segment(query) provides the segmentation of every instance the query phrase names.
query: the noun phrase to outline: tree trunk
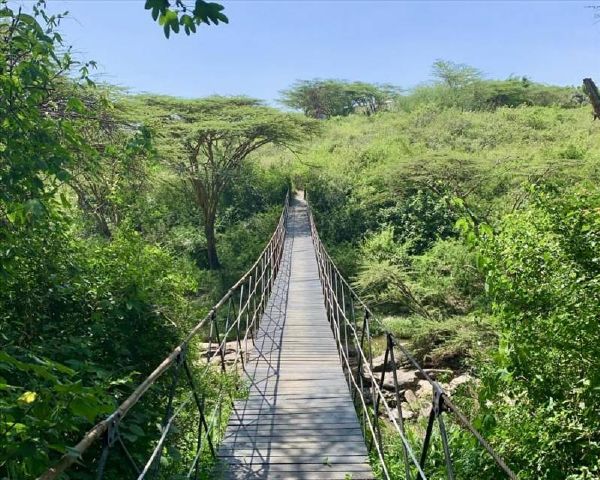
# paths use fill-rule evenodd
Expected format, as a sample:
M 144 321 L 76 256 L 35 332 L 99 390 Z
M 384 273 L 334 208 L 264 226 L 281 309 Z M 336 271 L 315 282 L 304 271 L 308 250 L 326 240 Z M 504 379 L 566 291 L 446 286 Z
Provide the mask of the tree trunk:
M 205 216 L 205 224 L 204 228 L 206 239 L 207 244 L 207 248 L 208 266 L 210 270 L 215 270 L 220 268 L 220 263 L 218 257 L 216 246 L 215 227 L 215 216 L 210 214 Z
M 600 117 L 600 96 L 597 88 L 595 84 L 591 78 L 583 78 L 584 89 L 589 98 L 593 108 L 593 116 L 594 120 Z

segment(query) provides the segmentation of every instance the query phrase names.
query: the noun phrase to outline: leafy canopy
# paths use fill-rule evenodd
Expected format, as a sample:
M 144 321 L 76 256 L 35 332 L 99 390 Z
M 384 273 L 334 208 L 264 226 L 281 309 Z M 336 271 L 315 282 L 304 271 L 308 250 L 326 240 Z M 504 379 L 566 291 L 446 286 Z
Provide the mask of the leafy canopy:
M 481 71 L 471 66 L 464 64 L 460 64 L 453 62 L 439 59 L 435 61 L 432 67 L 432 75 L 438 82 L 451 88 L 459 88 L 473 83 L 482 79 L 483 75 Z
M 191 192 L 193 200 L 202 212 L 207 246 L 208 268 L 217 269 L 220 265 L 216 248 L 216 236 L 215 229 L 220 199 L 226 188 L 233 184 L 245 159 L 253 152 L 267 144 L 291 148 L 318 130 L 315 122 L 297 114 L 288 114 L 265 106 L 257 100 L 244 97 L 214 97 L 190 101 L 166 97 L 141 97 L 136 100 L 144 105 L 144 109 L 157 123 L 155 128 L 161 128 L 163 137 L 177 139 L 167 161 Z
M 390 99 L 398 93 L 398 88 L 387 85 L 377 85 L 361 82 L 349 82 L 338 80 L 315 80 L 299 80 L 289 89 L 281 92 L 281 103 L 291 108 L 303 111 L 305 115 L 315 118 L 327 118 L 335 116 L 343 116 L 359 112 L 369 115 L 375 113 L 383 108 Z
M 223 13 L 224 7 L 220 4 L 212 2 L 207 2 L 203 0 L 195 0 L 195 4 L 191 5 L 182 0 L 146 0 L 145 5 L 145 10 L 151 10 L 152 18 L 160 24 L 163 28 L 165 36 L 169 38 L 171 32 L 178 33 L 182 27 L 187 36 L 196 32 L 197 26 L 204 24 L 209 25 L 213 24 L 217 26 L 220 22 L 229 23 L 227 16 Z

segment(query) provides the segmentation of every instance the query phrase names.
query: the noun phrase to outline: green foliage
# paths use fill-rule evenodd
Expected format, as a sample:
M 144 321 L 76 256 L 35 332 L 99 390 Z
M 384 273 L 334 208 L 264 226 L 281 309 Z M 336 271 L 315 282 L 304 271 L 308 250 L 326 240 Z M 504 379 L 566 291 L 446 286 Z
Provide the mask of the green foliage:
M 162 136 L 168 135 L 171 140 L 175 138 L 177 142 L 170 142 L 173 148 L 167 160 L 174 172 L 186 185 L 203 218 L 208 267 L 213 270 L 221 267 L 217 252 L 216 235 L 217 214 L 222 195 L 235 181 L 243 164 L 249 155 L 267 145 L 289 148 L 317 132 L 317 126 L 314 121 L 296 114 L 287 114 L 265 106 L 256 100 L 243 97 L 215 97 L 189 101 L 164 97 L 138 97 L 133 105 L 141 103 L 152 120 L 160 119 L 161 126 L 165 117 L 170 119 L 162 129 Z
M 503 452 L 516 467 L 524 472 L 522 478 L 586 478 L 597 473 L 599 448 L 599 404 L 596 397 L 600 382 L 597 375 L 599 359 L 597 317 L 600 301 L 598 285 L 598 241 L 600 237 L 599 194 L 595 187 L 536 192 L 532 206 L 525 211 L 504 218 L 498 234 L 483 243 L 488 283 L 495 311 L 501 323 L 503 338 L 494 362 L 486 371 L 482 396 L 489 409 L 485 412 L 495 420 L 489 430 Z
M 115 382 L 123 383 L 135 373 L 148 373 L 178 340 L 178 332 L 188 326 L 193 314 L 184 298 L 195 286 L 191 272 L 159 248 L 146 245 L 138 235 L 128 232 L 119 232 L 111 243 L 85 241 L 65 232 L 65 220 L 51 218 L 45 224 L 38 220 L 35 227 L 28 227 L 26 238 L 15 230 L 10 242 L 2 241 L 2 250 L 11 252 L 11 258 L 5 259 L 6 275 L 3 279 L 0 297 L 0 325 L 5 356 L 0 362 L 11 395 L 3 396 L 0 405 L 4 424 L 2 444 L 13 448 L 1 452 L 4 468 L 17 478 L 41 473 L 49 459 L 73 444 L 82 431 L 115 406 L 114 401 L 129 390 L 129 386 L 114 388 Z M 28 391 L 37 393 L 35 408 L 19 409 L 18 395 Z M 21 435 L 23 449 L 15 447 L 6 437 L 10 432 Z M 20 425 L 18 430 L 8 428 L 13 422 Z M 36 456 L 29 455 L 30 448 L 36 448 Z
M 522 479 L 589 479 L 598 477 L 598 387 L 598 312 L 598 195 L 600 136 L 577 89 L 539 85 L 526 79 L 484 80 L 468 69 L 459 68 L 455 77 L 413 91 L 397 100 L 397 109 L 370 116 L 353 115 L 325 120 L 323 136 L 295 163 L 294 182 L 306 187 L 320 233 L 338 264 L 383 321 L 383 326 L 407 341 L 409 347 L 424 364 L 467 371 L 479 379 L 473 386 L 452 396 Z M 455 469 L 461 478 L 500 478 L 500 472 L 467 432 L 448 422 Z M 433 448 L 428 478 L 443 478 L 443 451 Z M 408 432 L 419 437 L 424 426 L 415 421 Z M 391 465 L 401 476 L 402 465 Z
M 88 364 L 73 361 L 71 367 L 28 353 L 21 349 L 12 349 L 12 356 L 6 349 L 0 352 L 0 428 L 3 446 L 0 450 L 0 469 L 7 478 L 34 478 L 47 466 L 52 453 L 66 453 L 70 445 L 67 439 L 85 428 L 99 415 L 111 412 L 114 407 L 112 399 L 105 389 L 109 381 L 108 372 Z M 83 383 L 83 378 L 94 381 L 95 385 L 86 387 Z
M 476 266 L 476 254 L 461 242 L 454 239 L 438 240 L 431 248 L 421 255 L 411 257 L 415 280 L 417 285 L 416 294 L 423 304 L 439 309 L 448 314 L 458 314 L 465 313 L 471 310 L 483 292 L 484 282 L 483 276 Z
M 598 356 L 596 337 L 595 312 L 599 305 L 597 277 L 600 265 L 597 253 L 600 237 L 599 195 L 596 190 L 578 189 L 561 196 L 543 193 L 536 194 L 534 206 L 526 211 L 505 217 L 498 234 L 485 245 L 487 280 L 498 313 L 510 335 L 511 350 L 510 361 L 515 376 L 526 379 L 528 391 L 534 398 L 552 396 L 555 400 L 563 399 L 583 370 L 593 372 L 593 364 Z M 552 378 L 552 384 L 548 385 L 547 378 Z
M 414 325 L 410 340 L 411 349 L 424 366 L 439 367 L 451 367 L 455 369 L 467 369 L 471 367 L 474 359 L 480 358 L 482 353 L 497 342 L 497 335 L 494 330 L 495 327 L 488 317 L 477 315 L 453 316 L 440 321 L 423 320 Z
M 152 19 L 158 22 L 163 28 L 166 38 L 169 38 L 171 32 L 179 33 L 181 26 L 188 37 L 192 33 L 196 33 L 197 26 L 204 24 L 209 25 L 213 24 L 218 26 L 219 22 L 229 23 L 227 16 L 223 13 L 224 7 L 220 4 L 212 2 L 207 2 L 203 0 L 195 0 L 193 6 L 182 0 L 146 0 L 145 5 L 145 10 L 151 10 Z
M 62 73 L 70 71 L 77 65 L 68 53 L 59 55 L 55 52 L 63 43 L 55 28 L 62 17 L 48 17 L 44 14 L 41 20 L 44 26 L 38 23 L 40 4 L 36 4 L 37 17 L 10 10 L 6 1 L 2 0 L 0 6 L 0 108 L 0 198 L 4 220 L 12 223 L 24 221 L 27 217 L 44 214 L 45 202 L 61 182 L 69 178 L 68 166 L 72 158 L 72 151 L 83 147 L 81 139 L 70 121 L 56 121 L 50 100 L 56 88 L 54 78 Z
M 463 88 L 476 82 L 482 79 L 483 76 L 481 72 L 475 68 L 465 64 L 457 64 L 453 62 L 438 59 L 433 63 L 432 70 L 432 76 L 440 83 L 452 89 L 456 89 Z
M 408 95 L 397 97 L 396 104 L 398 109 L 411 111 L 422 105 L 431 105 L 437 108 L 456 108 L 469 111 L 477 111 L 494 110 L 501 107 L 516 107 L 524 105 L 535 106 L 551 106 L 555 105 L 565 108 L 574 108 L 588 103 L 587 97 L 581 88 L 550 86 L 534 82 L 526 77 L 510 77 L 505 80 L 489 80 L 484 78 L 481 72 L 470 66 L 441 60 L 437 60 L 433 65 L 433 73 L 434 83 L 430 85 L 422 85 L 416 88 Z
M 74 63 L 55 29 L 61 17 L 47 17 L 42 1 L 35 6 L 35 17 L 11 11 L 4 0 L 0 4 L 0 354 L 0 478 L 35 478 L 69 450 L 93 424 L 112 411 L 179 341 L 257 255 L 270 235 L 288 183 L 286 174 L 253 162 L 230 176 L 217 205 L 224 218 L 217 231 L 222 239 L 227 272 L 212 274 L 201 269 L 207 241 L 202 232 L 202 220 L 190 199 L 189 192 L 164 159 L 181 148 L 181 142 L 172 140 L 173 126 L 157 118 L 159 98 L 141 113 L 135 101 L 125 102 L 121 93 L 110 87 L 97 87 L 84 81 L 90 65 Z M 226 100 L 178 102 L 180 110 L 201 113 L 206 131 L 227 128 L 231 139 L 255 129 L 256 137 L 282 140 L 298 117 L 280 115 L 243 98 L 238 103 L 242 113 L 218 116 Z M 138 464 L 146 461 L 158 434 L 159 415 L 165 410 L 166 385 L 160 380 L 137 408 L 131 411 L 120 430 Z M 174 473 L 190 452 L 195 439 L 178 433 L 164 458 Z M 215 410 L 216 380 L 210 375 L 199 381 L 207 395 L 207 411 Z M 106 476 L 122 479 L 126 463 L 116 454 Z M 218 374 L 227 392 L 242 390 L 235 379 Z M 83 466 L 70 473 L 70 478 L 92 478 Z M 181 431 L 197 418 L 191 412 L 182 418 Z
M 369 235 L 362 244 L 359 255 L 358 268 L 354 284 L 368 302 L 381 308 L 386 312 L 395 313 L 411 310 L 426 316 L 465 313 L 472 309 L 474 300 L 483 292 L 483 279 L 475 264 L 475 254 L 457 240 L 438 240 L 431 248 L 420 255 L 410 254 L 413 249 L 411 242 L 399 243 L 394 239 L 394 228 L 386 227 L 380 233 Z
M 291 108 L 303 111 L 305 115 L 319 119 L 337 116 L 344 116 L 354 113 L 362 113 L 370 115 L 382 110 L 398 92 L 397 88 L 387 85 L 380 86 L 361 82 L 350 82 L 338 80 L 322 80 L 317 79 L 297 81 L 290 89 L 281 92 L 281 103 Z

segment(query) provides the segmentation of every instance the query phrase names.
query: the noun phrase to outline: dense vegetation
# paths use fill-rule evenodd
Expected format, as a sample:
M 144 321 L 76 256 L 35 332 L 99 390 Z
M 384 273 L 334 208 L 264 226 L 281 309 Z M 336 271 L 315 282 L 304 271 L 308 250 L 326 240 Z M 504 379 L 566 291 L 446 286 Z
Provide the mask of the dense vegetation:
M 600 310 L 600 133 L 581 89 L 543 85 L 522 77 L 490 81 L 474 68 L 443 61 L 434 63 L 433 82 L 401 94 L 397 88 L 333 80 L 300 81 L 283 93 L 282 103 L 305 114 L 287 114 L 245 97 L 186 100 L 154 96 L 128 96 L 109 86 L 94 85 L 88 77 L 93 63 L 77 63 L 65 49 L 57 29 L 61 16 L 48 16 L 39 2 L 35 17 L 13 12 L 0 0 L 0 478 L 34 478 L 74 444 L 84 431 L 113 408 L 167 353 L 255 259 L 274 227 L 285 192 L 291 185 L 308 190 L 322 236 L 345 274 L 379 314 L 385 327 L 406 340 L 425 366 L 449 366 L 478 378 L 455 398 L 522 479 L 588 479 L 600 477 L 600 330 L 597 323 Z M 181 2 L 160 1 L 145 4 L 168 32 L 225 19 L 218 5 L 201 2 L 190 17 Z M 450 428 L 455 464 L 461 478 L 500 478 L 492 463 L 459 428 Z M 133 415 L 123 434 L 135 444 L 134 458 L 145 459 L 164 407 L 158 394 L 147 399 L 152 407 Z M 182 449 L 165 454 L 166 465 L 187 453 Z M 209 396 L 216 380 L 208 377 L 200 384 Z M 88 472 L 76 470 L 69 478 L 91 478 Z M 436 479 L 435 451 L 430 474 Z M 387 449 L 400 448 L 391 437 Z M 307 142 L 322 127 L 322 137 Z
M 115 89 L 91 84 L 88 77 L 88 65 L 76 63 L 64 50 L 56 30 L 61 18 L 47 16 L 39 4 L 37 17 L 10 11 L 4 1 L 0 5 L 0 253 L 0 478 L 18 479 L 35 478 L 80 438 L 95 421 L 112 410 L 162 359 L 257 257 L 275 226 L 289 181 L 286 171 L 243 161 L 246 155 L 267 142 L 289 145 L 300 138 L 312 124 L 303 117 L 279 113 L 252 100 L 216 98 L 186 103 L 175 99 L 123 98 Z M 147 459 L 150 442 L 156 441 L 160 413 L 159 388 L 147 401 L 155 406 L 133 414 L 124 433 L 130 441 L 137 440 L 132 451 L 139 464 Z M 205 218 L 192 182 L 203 182 L 217 193 L 218 204 L 211 204 L 211 227 L 222 268 L 211 272 Z M 212 158 L 196 152 L 196 176 L 177 167 L 188 159 L 192 136 L 206 138 L 218 134 L 223 136 L 211 139 Z M 183 119 L 204 107 L 204 121 L 189 125 Z M 224 132 L 224 125 L 236 115 L 246 121 Z M 69 478 L 91 478 L 83 472 Z
M 385 327 L 406 340 L 424 365 L 467 371 L 479 379 L 458 398 L 482 432 L 523 479 L 597 478 L 600 474 L 598 377 L 600 332 L 597 321 L 600 305 L 598 282 L 600 225 L 600 132 L 592 120 L 589 106 L 577 106 L 584 101 L 580 90 L 536 84 L 524 79 L 484 80 L 472 68 L 439 62 L 434 67 L 435 82 L 398 98 L 391 109 L 371 116 L 356 115 L 328 120 L 323 138 L 313 143 L 294 170 L 297 181 L 307 186 L 321 233 L 340 266 L 368 302 L 377 308 Z M 452 431 L 453 452 L 460 478 L 501 478 L 481 451 L 473 447 L 472 440 L 457 428 Z

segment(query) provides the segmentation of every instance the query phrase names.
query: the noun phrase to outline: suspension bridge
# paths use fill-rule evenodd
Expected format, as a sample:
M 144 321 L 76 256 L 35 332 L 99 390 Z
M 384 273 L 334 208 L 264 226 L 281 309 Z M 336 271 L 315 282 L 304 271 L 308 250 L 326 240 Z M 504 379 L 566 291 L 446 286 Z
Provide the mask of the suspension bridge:
M 386 346 L 383 365 L 396 365 L 399 358 L 411 365 L 431 386 L 431 407 L 426 429 L 418 445 L 408 440 L 401 409 L 403 394 L 394 366 L 392 370 L 393 402 L 384 394 L 385 366 L 381 372 L 373 372 L 373 351 L 371 339 L 372 312 L 341 275 L 320 240 L 310 209 L 302 194 L 287 198 L 276 230 L 256 262 L 165 359 L 112 414 L 95 426 L 39 480 L 59 479 L 71 469 L 94 471 L 96 479 L 110 478 L 155 479 L 162 478 L 284 479 L 313 480 L 395 478 L 427 480 L 427 461 L 433 441 L 441 444 L 446 479 L 456 478 L 445 418 L 449 418 L 472 435 L 479 447 L 488 453 L 498 478 L 517 478 L 437 383 L 390 333 L 385 334 Z M 155 440 L 149 443 L 143 461 L 127 435 L 127 416 L 134 407 L 140 410 L 157 404 L 148 399 L 159 399 L 165 411 Z M 241 399 L 217 381 L 209 397 L 204 379 L 235 375 L 248 390 Z M 388 452 L 382 434 L 383 422 L 401 444 L 400 452 Z M 189 454 L 177 462 L 161 461 L 169 451 L 170 442 Z M 204 339 L 201 358 L 192 358 L 198 351 L 198 337 Z M 114 471 L 122 472 L 125 464 L 132 475 L 116 477 Z M 391 471 L 390 463 L 402 466 L 400 473 Z

